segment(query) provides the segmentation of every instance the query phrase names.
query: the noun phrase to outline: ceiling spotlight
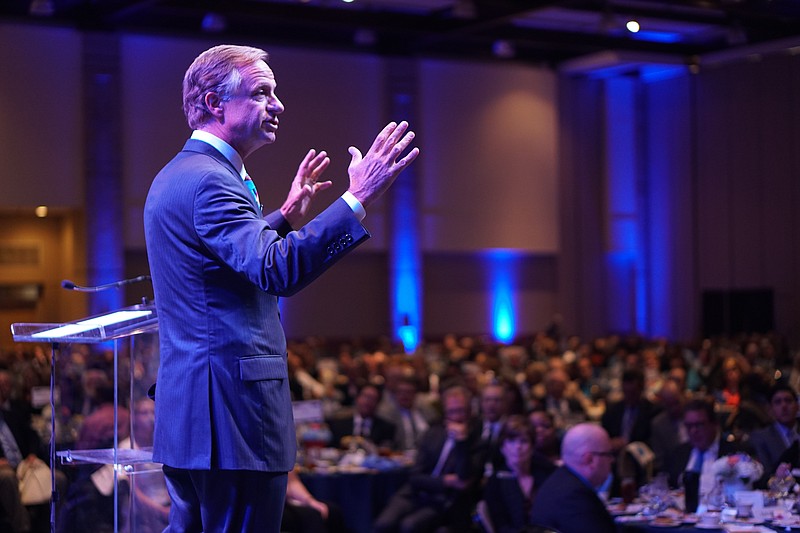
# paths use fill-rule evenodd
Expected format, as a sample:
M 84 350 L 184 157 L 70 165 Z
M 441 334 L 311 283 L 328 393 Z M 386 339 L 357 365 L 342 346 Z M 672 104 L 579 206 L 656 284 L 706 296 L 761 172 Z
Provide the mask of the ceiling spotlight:
M 217 33 L 225 31 L 227 28 L 227 20 L 223 15 L 213 12 L 209 12 L 202 18 L 201 27 L 203 31 L 211 33 Z
M 640 24 L 635 20 L 630 20 L 626 23 L 626 27 L 628 31 L 632 33 L 636 33 L 640 31 Z

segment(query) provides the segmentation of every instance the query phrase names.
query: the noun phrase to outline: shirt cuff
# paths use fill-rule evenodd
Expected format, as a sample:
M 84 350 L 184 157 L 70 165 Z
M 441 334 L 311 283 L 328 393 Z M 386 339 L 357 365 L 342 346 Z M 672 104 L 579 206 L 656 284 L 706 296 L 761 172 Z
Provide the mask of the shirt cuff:
M 341 197 L 350 207 L 359 221 L 361 221 L 366 217 L 366 212 L 361 202 L 357 200 L 353 194 L 346 190 Z

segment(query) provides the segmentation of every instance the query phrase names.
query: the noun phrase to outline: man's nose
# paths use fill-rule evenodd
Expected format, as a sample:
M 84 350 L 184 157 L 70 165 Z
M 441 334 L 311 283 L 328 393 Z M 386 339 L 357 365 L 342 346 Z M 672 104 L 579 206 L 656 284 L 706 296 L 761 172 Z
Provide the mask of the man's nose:
M 272 99 L 268 104 L 268 108 L 272 113 L 279 114 L 283 112 L 285 108 L 282 102 L 277 98 Z

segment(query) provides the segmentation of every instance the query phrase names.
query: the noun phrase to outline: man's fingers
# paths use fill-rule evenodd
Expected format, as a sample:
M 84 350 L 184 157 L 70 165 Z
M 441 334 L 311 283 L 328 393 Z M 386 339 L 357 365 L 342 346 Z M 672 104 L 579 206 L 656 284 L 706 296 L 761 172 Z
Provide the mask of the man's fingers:
M 415 147 L 404 157 L 398 161 L 397 161 L 396 165 L 402 169 L 409 165 L 410 163 L 414 161 L 419 154 L 419 148 Z
M 312 159 L 315 157 L 316 152 L 314 149 L 310 149 L 304 157 L 300 165 L 301 170 L 302 169 L 307 168 Z
M 405 121 L 401 121 L 397 126 L 390 134 L 388 138 L 389 144 L 392 146 L 396 144 L 406 131 L 410 125 Z
M 348 149 L 348 152 L 351 156 L 351 161 L 350 165 L 355 164 L 362 160 L 363 156 L 358 148 L 354 146 L 350 146 Z

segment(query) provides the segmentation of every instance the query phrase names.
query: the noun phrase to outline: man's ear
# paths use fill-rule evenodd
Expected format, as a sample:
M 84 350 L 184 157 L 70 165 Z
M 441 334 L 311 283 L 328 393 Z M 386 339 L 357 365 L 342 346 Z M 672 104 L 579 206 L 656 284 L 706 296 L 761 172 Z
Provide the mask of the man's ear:
M 587 465 L 588 464 L 592 461 L 593 457 L 591 453 L 587 451 L 586 451 L 581 454 L 579 464 L 583 465 Z
M 224 101 L 217 92 L 209 92 L 205 94 L 204 101 L 208 111 L 211 115 L 218 119 L 222 119 L 224 116 Z

